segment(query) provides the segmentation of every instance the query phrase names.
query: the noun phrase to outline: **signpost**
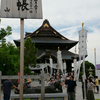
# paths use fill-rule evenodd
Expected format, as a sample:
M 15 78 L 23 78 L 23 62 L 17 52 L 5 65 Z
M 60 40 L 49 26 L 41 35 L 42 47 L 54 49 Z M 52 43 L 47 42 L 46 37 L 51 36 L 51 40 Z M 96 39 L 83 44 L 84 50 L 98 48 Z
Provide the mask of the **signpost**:
M 20 32 L 21 36 L 20 34 L 21 41 L 20 44 L 21 42 L 20 49 L 20 100 L 23 100 L 23 76 L 24 72 L 23 74 L 24 62 L 24 19 L 42 19 L 42 0 L 1 0 L 0 15 L 1 18 L 20 18 L 20 26 L 21 24 L 20 29 L 21 27 Z
M 24 18 L 20 19 L 21 30 L 20 31 L 21 35 L 20 33 L 21 42 L 20 53 L 20 100 L 23 100 L 23 78 L 24 80 L 23 76 L 24 72 L 23 73 L 24 67 L 24 19 L 22 19 Z
M 41 19 L 42 17 L 42 1 L 40 0 L 1 0 L 1 6 L 0 17 L 3 18 L 17 18 L 32 19 Z

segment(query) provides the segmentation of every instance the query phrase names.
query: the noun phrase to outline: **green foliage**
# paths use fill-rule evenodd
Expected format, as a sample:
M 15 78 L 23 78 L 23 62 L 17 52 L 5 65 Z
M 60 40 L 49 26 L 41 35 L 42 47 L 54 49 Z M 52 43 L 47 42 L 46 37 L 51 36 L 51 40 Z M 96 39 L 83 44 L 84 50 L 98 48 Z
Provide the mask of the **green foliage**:
M 94 99 L 96 100 L 100 100 L 100 99 Z
M 11 30 L 12 32 L 12 28 L 9 26 L 8 25 L 6 29 L 2 28 L 1 27 L 0 34 L 0 41 L 5 42 L 6 41 L 5 37 L 11 35 L 12 34 Z
M 20 70 L 20 51 L 19 47 L 15 47 L 12 43 L 8 42 L 10 43 L 6 43 L 6 41 L 5 37 L 10 35 L 12 34 L 11 32 L 12 30 L 10 26 L 9 25 L 6 29 L 2 28 L 1 27 L 0 34 L 0 43 L 1 41 L 0 48 L 0 71 L 2 71 L 2 74 L 5 75 L 17 75 Z M 24 44 L 26 48 L 25 50 L 24 61 L 24 74 L 29 74 L 27 75 L 31 74 L 31 71 L 28 67 L 28 65 L 33 65 L 34 68 L 36 66 L 36 62 L 37 58 L 36 55 L 38 51 L 39 50 L 35 47 L 35 43 L 33 42 L 32 41 L 30 38 L 28 38 L 25 40 L 25 44 Z
M 31 69 L 27 68 L 29 67 L 24 66 L 24 74 L 27 75 L 25 74 L 30 75 L 31 75 Z
M 95 66 L 91 63 L 87 61 L 85 61 L 85 67 L 86 77 L 89 77 L 90 73 L 89 75 L 89 68 L 91 67 L 93 70 L 93 74 L 91 75 L 95 76 Z M 83 64 L 82 62 L 80 69 L 80 74 L 79 78 L 81 79 L 81 78 L 83 74 Z
M 5 75 L 14 75 L 18 73 L 19 71 L 20 60 L 20 56 L 19 53 L 20 55 L 19 51 L 20 52 L 19 48 L 17 48 L 11 43 L 6 43 L 8 44 L 4 43 L 0 48 L 0 59 L 1 57 L 0 62 L 0 71 L 2 71 L 2 74 Z
M 17 48 L 11 43 L 6 43 L 6 41 L 5 37 L 11 35 L 12 33 L 12 28 L 9 26 L 8 25 L 6 29 L 2 28 L 1 27 L 0 34 L 0 43 L 1 41 L 0 46 L 0 71 L 2 71 L 2 74 L 5 75 L 14 75 L 18 73 L 19 71 L 19 63 L 20 65 L 19 61 L 20 63 L 19 54 L 19 48 Z
M 33 42 L 31 38 L 27 38 L 24 43 L 24 48 L 25 46 L 24 53 L 24 65 L 28 67 L 28 65 L 31 65 L 31 67 L 36 67 L 36 62 L 37 58 L 36 54 L 38 53 L 38 49 L 35 47 L 35 43 Z

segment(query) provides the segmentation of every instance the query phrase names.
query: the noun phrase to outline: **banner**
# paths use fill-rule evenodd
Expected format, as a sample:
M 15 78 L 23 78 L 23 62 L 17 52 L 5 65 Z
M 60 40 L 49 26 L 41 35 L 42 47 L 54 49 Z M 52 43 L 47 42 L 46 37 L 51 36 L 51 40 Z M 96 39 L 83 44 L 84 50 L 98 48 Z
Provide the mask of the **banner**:
M 57 56 L 59 64 L 59 67 L 61 68 L 62 74 L 63 72 L 63 67 L 62 60 L 61 51 L 59 49 L 57 52 Z
M 51 74 L 52 76 L 52 74 L 53 62 L 52 58 L 48 59 L 50 60 L 50 62 Z

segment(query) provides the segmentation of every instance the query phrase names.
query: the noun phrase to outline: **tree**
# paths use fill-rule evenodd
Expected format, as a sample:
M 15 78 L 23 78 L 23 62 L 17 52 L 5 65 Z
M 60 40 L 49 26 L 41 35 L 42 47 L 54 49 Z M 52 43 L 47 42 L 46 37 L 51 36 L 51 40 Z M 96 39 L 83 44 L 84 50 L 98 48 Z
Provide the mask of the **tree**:
M 3 44 L 1 48 L 0 49 L 0 58 L 1 56 L 0 63 L 0 70 L 1 70 L 3 75 L 15 75 L 19 72 L 20 64 L 20 52 L 19 48 L 16 48 L 12 43 L 8 42 L 8 43 Z
M 11 43 L 10 42 L 6 43 L 6 41 L 5 37 L 10 35 L 12 34 L 11 30 L 12 31 L 11 27 L 9 25 L 6 29 L 2 28 L 0 31 L 0 42 L 1 40 L 0 49 L 0 71 L 2 71 L 2 74 L 5 75 L 17 75 L 20 70 L 20 51 L 19 47 L 16 47 Z M 24 45 L 25 43 L 25 49 L 26 47 L 25 51 L 24 60 L 24 74 L 31 74 L 31 69 L 28 68 L 28 65 L 31 65 L 31 67 L 36 67 L 36 62 L 37 58 L 36 55 L 38 51 L 39 50 L 35 47 L 35 43 L 33 42 L 32 41 L 30 38 L 28 38 L 26 39 Z
M 0 69 L 4 75 L 8 75 L 17 74 L 17 73 L 19 69 L 19 61 L 20 63 L 19 56 L 19 48 L 16 48 L 13 44 L 9 42 L 10 43 L 6 43 L 6 38 L 4 37 L 11 35 L 12 33 L 12 28 L 9 26 L 8 25 L 6 29 L 2 28 L 1 27 L 0 34 L 0 43 L 1 41 L 0 48 Z
M 24 43 L 24 66 L 28 67 L 30 65 L 32 67 L 36 67 L 36 62 L 37 58 L 36 54 L 38 53 L 38 49 L 35 47 L 35 43 L 33 42 L 31 38 L 27 38 Z M 25 72 L 24 71 L 24 73 L 25 73 Z
M 90 73 L 89 75 L 89 68 L 91 67 L 93 70 L 93 74 L 91 75 L 95 76 L 95 66 L 91 63 L 87 61 L 85 61 L 85 67 L 86 77 L 89 77 Z M 80 71 L 80 75 L 79 78 L 80 76 L 80 80 L 83 74 L 83 63 L 81 63 Z
M 12 34 L 11 30 L 12 32 L 12 28 L 9 26 L 8 25 L 6 29 L 2 28 L 1 27 L 0 34 L 0 41 L 2 42 L 6 42 L 6 41 L 5 37 L 11 35 Z

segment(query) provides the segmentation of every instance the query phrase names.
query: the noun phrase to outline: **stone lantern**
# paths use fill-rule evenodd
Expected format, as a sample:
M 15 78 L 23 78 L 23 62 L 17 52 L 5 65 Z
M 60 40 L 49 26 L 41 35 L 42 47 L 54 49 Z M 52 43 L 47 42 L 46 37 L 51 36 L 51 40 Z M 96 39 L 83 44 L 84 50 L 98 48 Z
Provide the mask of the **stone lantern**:
M 88 70 L 90 75 L 88 76 L 91 77 L 93 78 L 92 72 L 93 74 L 93 70 L 90 66 L 89 70 Z

